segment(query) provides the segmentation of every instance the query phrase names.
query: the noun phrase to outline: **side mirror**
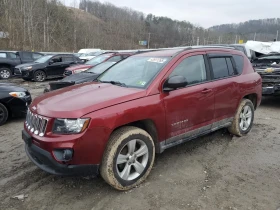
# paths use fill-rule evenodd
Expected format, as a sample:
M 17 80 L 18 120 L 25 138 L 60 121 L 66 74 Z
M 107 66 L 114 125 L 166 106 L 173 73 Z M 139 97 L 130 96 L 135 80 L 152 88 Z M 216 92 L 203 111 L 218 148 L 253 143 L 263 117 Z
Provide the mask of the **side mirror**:
M 171 77 L 167 80 L 166 81 L 163 88 L 164 91 L 170 91 L 178 88 L 182 88 L 185 87 L 188 83 L 185 77 L 176 75 Z
M 55 62 L 52 60 L 51 60 L 49 61 L 49 65 L 51 65 Z

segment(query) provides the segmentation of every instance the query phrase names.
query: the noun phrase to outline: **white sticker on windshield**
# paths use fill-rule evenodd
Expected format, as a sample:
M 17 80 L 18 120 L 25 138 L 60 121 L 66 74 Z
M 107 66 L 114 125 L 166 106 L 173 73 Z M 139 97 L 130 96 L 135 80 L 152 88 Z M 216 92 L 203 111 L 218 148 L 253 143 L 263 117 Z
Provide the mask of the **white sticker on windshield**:
M 158 58 L 151 58 L 147 60 L 150 62 L 160 63 L 164 63 L 166 60 L 167 59 Z

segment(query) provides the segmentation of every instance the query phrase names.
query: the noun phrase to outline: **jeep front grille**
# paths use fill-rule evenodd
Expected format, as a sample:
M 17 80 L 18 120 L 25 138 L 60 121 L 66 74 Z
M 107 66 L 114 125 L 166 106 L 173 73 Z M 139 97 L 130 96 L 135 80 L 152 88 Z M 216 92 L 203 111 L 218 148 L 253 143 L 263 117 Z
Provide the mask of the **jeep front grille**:
M 44 136 L 46 129 L 48 121 L 47 119 L 43 117 L 36 114 L 34 114 L 28 109 L 26 117 L 26 121 L 25 123 L 27 128 L 30 132 L 36 134 L 34 135 Z

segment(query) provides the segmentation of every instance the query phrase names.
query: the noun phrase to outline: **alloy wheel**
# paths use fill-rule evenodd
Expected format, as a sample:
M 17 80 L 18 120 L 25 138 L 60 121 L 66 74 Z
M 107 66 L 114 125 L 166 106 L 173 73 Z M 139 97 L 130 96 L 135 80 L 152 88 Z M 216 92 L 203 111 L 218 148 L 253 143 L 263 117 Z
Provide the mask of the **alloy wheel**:
M 4 69 L 5 70 L 1 70 L 0 74 L 1 78 L 6 79 L 8 79 L 10 76 L 10 72 L 9 71 Z
M 0 107 L 0 123 L 4 118 L 4 109 L 3 111 Z
M 125 144 L 125 145 L 120 151 L 120 152 L 117 157 L 116 164 L 117 172 L 121 179 L 128 181 L 133 180 L 139 177 L 145 169 L 148 163 L 149 153 L 148 148 L 145 142 L 139 139 L 134 139 Z
M 244 106 L 240 114 L 239 119 L 239 123 L 241 130 L 245 131 L 251 126 L 252 120 L 252 110 L 250 106 L 246 105 L 247 106 Z
M 36 72 L 35 78 L 36 76 L 36 81 L 37 81 L 41 82 L 45 80 L 45 74 L 42 72 Z

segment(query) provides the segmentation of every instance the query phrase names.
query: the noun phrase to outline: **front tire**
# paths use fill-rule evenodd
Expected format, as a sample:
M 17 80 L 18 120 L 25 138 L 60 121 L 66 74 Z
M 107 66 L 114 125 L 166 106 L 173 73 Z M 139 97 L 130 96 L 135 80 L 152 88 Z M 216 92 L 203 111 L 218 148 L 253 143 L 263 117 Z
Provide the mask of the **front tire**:
M 12 76 L 12 72 L 9 68 L 3 67 L 1 68 L 0 69 L 0 79 L 8 79 Z
M 235 135 L 240 137 L 247 134 L 251 129 L 253 124 L 254 116 L 254 106 L 251 100 L 247 99 L 243 99 L 240 104 L 237 111 L 232 124 L 230 128 L 228 129 L 231 134 Z
M 39 70 L 34 73 L 34 77 L 33 77 L 35 82 L 41 82 L 45 81 L 46 77 L 46 75 L 44 71 L 40 70 Z
M 2 125 L 7 121 L 9 114 L 7 109 L 4 105 L 0 103 L 0 127 Z
M 145 131 L 136 127 L 126 126 L 114 131 L 109 140 L 106 149 L 104 153 L 100 171 L 102 176 L 105 181 L 113 187 L 118 190 L 128 190 L 138 185 L 144 181 L 149 174 L 152 168 L 154 162 L 155 154 L 155 148 L 154 143 L 151 136 Z

